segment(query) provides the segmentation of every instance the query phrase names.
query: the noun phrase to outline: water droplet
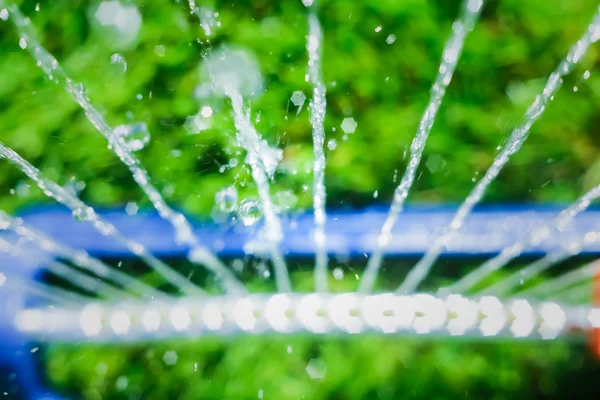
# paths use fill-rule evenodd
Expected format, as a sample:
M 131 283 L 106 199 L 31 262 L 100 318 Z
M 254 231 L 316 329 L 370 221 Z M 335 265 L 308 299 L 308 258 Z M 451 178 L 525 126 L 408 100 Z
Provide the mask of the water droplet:
M 124 5 L 115 0 L 103 1 L 98 7 L 94 15 L 100 25 L 116 30 L 115 40 L 125 44 L 130 43 L 136 39 L 140 30 L 142 23 L 142 17 L 136 6 L 130 4 Z
M 1 9 L 0 12 L 0 19 L 2 19 L 4 21 L 8 20 L 9 14 L 7 9 Z
M 327 367 L 325 361 L 319 358 L 312 358 L 309 362 L 306 368 L 308 375 L 313 379 L 323 379 L 325 375 Z
M 287 210 L 291 209 L 295 206 L 297 202 L 297 198 L 291 190 L 286 190 L 275 193 L 275 202 L 280 210 Z
M 386 43 L 389 45 L 393 44 L 396 40 L 396 36 L 393 34 L 389 34 L 386 39 Z
M 340 281 L 344 278 L 344 274 L 342 269 L 340 268 L 335 268 L 332 273 L 333 273 L 334 278 L 339 281 Z
M 111 64 L 117 68 L 118 68 L 119 72 L 124 73 L 127 69 L 127 64 L 125 59 L 122 55 L 118 53 L 114 53 L 110 58 L 110 60 Z
M 35 6 L 35 10 L 37 13 L 40 9 L 40 4 L 38 3 L 37 2 Z
M 104 363 L 99 363 L 96 365 L 95 372 L 99 375 L 105 375 L 108 371 L 108 366 Z
M 297 114 L 298 115 L 301 111 L 304 104 L 306 100 L 306 97 L 302 91 L 295 91 L 292 95 L 290 99 L 293 104 L 297 107 L 298 107 Z
M 146 123 L 141 122 L 131 124 L 121 125 L 114 128 L 113 133 L 117 136 L 123 139 L 130 151 L 138 151 L 144 148 L 145 145 L 149 143 L 150 139 L 150 134 L 146 124 Z
M 335 150 L 337 147 L 337 143 L 335 139 L 330 139 L 327 144 L 328 149 L 331 150 Z
M 238 208 L 238 215 L 245 226 L 251 226 L 255 224 L 261 219 L 262 215 L 262 211 L 259 204 L 256 200 L 251 200 L 247 199 L 242 201 Z
M 134 202 L 131 202 L 127 203 L 125 210 L 128 215 L 136 215 L 139 209 L 138 205 Z
M 588 70 L 586 70 L 583 75 L 583 77 L 585 80 L 589 79 L 589 78 L 591 75 L 590 71 Z
M 573 86 L 573 92 L 577 92 L 578 91 L 578 87 L 577 86 Z
M 211 117 L 213 113 L 213 109 L 209 106 L 203 106 L 200 112 L 201 115 L 205 118 L 209 118 Z
M 30 192 L 30 186 L 29 184 L 24 182 L 19 182 L 15 188 L 17 196 L 22 198 L 25 197 L 29 196 Z
M 166 53 L 166 48 L 162 45 L 156 45 L 154 49 L 154 53 L 159 57 L 164 57 Z
M 197 115 L 190 116 L 186 118 L 186 122 L 184 124 L 184 129 L 190 134 L 199 134 L 200 132 L 210 128 L 212 125 L 211 121 L 204 118 L 199 114 Z
M 168 198 L 172 197 L 175 191 L 175 186 L 172 184 L 168 184 L 163 188 L 162 192 L 164 197 Z
M 378 198 L 378 194 L 379 196 L 378 190 L 375 190 L 373 194 L 373 198 L 376 199 Z
M 441 155 L 437 154 L 432 154 L 434 155 L 429 156 L 426 162 L 425 161 L 425 166 L 428 168 L 431 173 L 437 173 L 442 171 L 446 165 L 446 162 Z
M 354 133 L 357 127 L 357 122 L 353 119 L 355 118 L 344 118 L 342 122 L 340 127 L 346 134 L 350 134 Z
M 383 29 L 381 28 L 383 27 L 379 26 L 375 28 L 375 32 L 377 32 L 377 33 L 381 31 Z
M 254 56 L 246 51 L 235 49 L 223 48 L 211 52 L 213 53 L 205 60 L 204 71 L 212 85 L 213 91 L 220 95 L 226 95 L 233 90 L 238 92 L 244 96 L 251 96 L 262 92 L 262 79 L 258 62 Z
M 175 365 L 176 364 L 178 360 L 178 356 L 176 352 L 174 351 L 168 351 L 164 354 L 163 359 L 164 363 L 169 366 Z
M 127 377 L 125 376 L 120 376 L 117 380 L 115 386 L 116 390 L 119 391 L 124 391 L 127 387 L 129 382 Z
M 238 202 L 238 194 L 236 188 L 232 186 L 230 186 L 220 190 L 215 196 L 215 202 L 217 207 L 220 211 L 229 213 L 233 211 L 236 207 Z
M 244 261 L 241 259 L 235 259 L 231 264 L 233 269 L 238 273 L 242 273 L 244 269 Z
M 26 49 L 27 47 L 27 41 L 26 37 L 22 36 L 19 40 L 19 45 L 22 49 Z

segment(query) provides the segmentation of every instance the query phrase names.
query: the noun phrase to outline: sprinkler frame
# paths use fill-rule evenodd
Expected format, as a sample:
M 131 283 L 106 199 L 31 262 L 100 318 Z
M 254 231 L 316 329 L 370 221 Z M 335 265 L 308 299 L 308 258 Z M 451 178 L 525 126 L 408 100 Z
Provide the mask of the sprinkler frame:
M 81 328 L 81 310 L 54 310 L 49 316 L 60 314 L 73 324 L 55 326 L 69 329 L 57 332 L 40 325 L 50 340 L 94 340 L 102 342 L 117 342 L 156 339 L 178 336 L 249 334 L 350 334 L 375 331 L 381 334 L 516 338 L 553 338 L 563 334 L 581 333 L 600 327 L 599 322 L 592 318 L 600 313 L 599 309 L 591 307 L 570 308 L 568 312 L 557 303 L 532 303 L 522 299 L 504 303 L 490 296 L 473 299 L 461 297 L 437 297 L 426 294 L 399 296 L 392 294 L 362 295 L 357 293 L 333 294 L 307 294 L 251 295 L 247 297 L 174 298 L 172 302 L 152 306 L 159 313 L 162 326 L 159 332 L 149 332 L 140 321 L 129 320 L 128 332 L 116 331 L 110 327 L 111 318 L 123 318 L 148 309 L 141 303 L 119 303 L 107 310 L 107 303 L 101 306 L 102 329 L 97 337 L 85 335 Z M 534 227 L 550 221 L 561 210 L 560 206 L 490 206 L 477 208 L 469 218 L 462 235 L 457 237 L 444 255 L 472 257 L 495 254 L 529 232 Z M 18 290 L 3 290 L 11 287 L 7 285 L 0 292 L 0 330 L 5 333 L 0 363 L 15 370 L 28 398 L 52 398 L 42 384 L 42 378 L 34 356 L 30 351 L 31 343 L 44 337 L 30 336 L 15 328 L 14 322 L 27 304 L 29 312 L 37 312 L 34 300 Z M 60 207 L 38 207 L 20 213 L 25 222 L 58 241 L 101 258 L 132 258 L 132 254 L 111 238 L 102 236 L 87 225 L 74 220 L 70 212 Z M 387 211 L 384 207 L 375 207 L 360 211 L 330 211 L 327 252 L 330 256 L 361 257 L 373 250 L 379 229 Z M 411 257 L 423 254 L 435 233 L 451 219 L 455 210 L 451 205 L 410 207 L 403 213 L 404 223 L 394 228 L 388 249 L 390 257 Z M 113 223 L 127 236 L 140 242 L 158 257 L 185 258 L 187 247 L 175 243 L 170 225 L 155 214 L 141 212 L 135 217 L 120 209 L 98 210 L 101 216 Z M 208 244 L 220 257 L 233 258 L 245 255 L 245 247 L 261 224 L 249 227 L 233 223 L 230 217 L 230 224 L 196 224 L 194 228 L 198 237 L 212 238 L 213 242 Z M 306 239 L 315 230 L 312 213 L 302 213 L 284 220 L 285 239 L 281 246 L 288 258 L 314 257 L 314 242 Z M 429 302 L 433 309 L 416 311 L 421 316 L 396 321 L 396 327 L 380 321 L 380 325 L 370 317 L 339 318 L 354 313 L 342 310 L 353 305 L 363 312 L 376 310 L 382 299 L 405 302 L 418 308 Z M 38 279 L 44 267 L 42 252 L 28 261 L 4 255 L 0 259 L 3 270 L 16 274 L 26 280 Z M 600 209 L 591 209 L 577 216 L 566 236 L 578 238 L 600 226 Z M 560 314 L 573 316 L 564 320 L 563 327 L 551 334 L 542 333 L 544 307 L 550 307 Z M 537 246 L 528 246 L 523 255 L 537 255 L 547 253 L 565 241 L 565 237 L 559 237 L 555 235 Z M 223 319 L 221 326 L 210 328 L 210 317 L 206 319 L 206 309 L 211 303 L 226 306 L 219 312 Z M 461 312 L 455 312 L 456 304 L 470 305 L 470 310 L 479 310 L 474 320 L 472 312 L 467 326 L 450 322 L 460 320 Z M 281 301 L 288 302 L 293 312 L 285 311 L 277 318 L 267 308 Z M 534 324 L 527 335 L 514 334 L 515 321 L 522 321 L 523 326 Z M 600 244 L 592 244 L 581 251 L 586 254 L 600 254 Z M 306 310 L 313 306 L 323 311 L 311 321 Z M 496 332 L 489 327 L 491 319 L 504 321 Z M 496 313 L 493 319 L 481 312 L 483 306 Z M 45 318 L 50 325 L 57 319 Z M 293 313 L 297 318 L 282 318 Z

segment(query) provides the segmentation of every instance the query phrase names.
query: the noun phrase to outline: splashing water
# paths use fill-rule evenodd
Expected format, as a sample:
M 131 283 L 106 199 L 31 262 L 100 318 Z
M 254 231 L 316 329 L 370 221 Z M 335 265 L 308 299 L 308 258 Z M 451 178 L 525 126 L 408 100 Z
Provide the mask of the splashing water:
M 54 275 L 62 278 L 68 281 L 82 289 L 88 292 L 108 300 L 115 300 L 123 298 L 128 299 L 135 299 L 130 294 L 109 284 L 104 281 L 88 275 L 68 266 L 62 262 L 51 260 L 44 260 L 45 269 Z M 13 245 L 3 239 L 0 239 L 0 250 L 21 258 L 27 258 L 24 249 L 17 246 L 21 246 L 26 242 L 20 241 L 17 245 Z M 16 231 L 21 230 L 17 227 Z
M 551 267 L 579 253 L 585 246 L 600 243 L 600 235 L 597 228 L 584 234 L 582 238 L 563 244 L 561 249 L 554 251 L 524 267 L 519 271 L 505 278 L 496 284 L 490 287 L 485 289 L 485 293 L 494 293 L 505 294 L 517 286 L 522 285 L 533 277 L 547 270 Z M 559 279 L 555 278 L 550 281 L 556 281 Z
M 140 186 L 162 218 L 170 222 L 175 230 L 176 238 L 179 243 L 187 245 L 191 248 L 188 258 L 191 262 L 204 265 L 218 278 L 229 291 L 240 293 L 246 292 L 243 286 L 237 279 L 217 257 L 205 247 L 201 245 L 193 233 L 191 226 L 185 216 L 169 207 L 157 189 L 151 184 L 146 170 L 140 166 L 140 162 L 135 156 L 122 136 L 118 135 L 107 123 L 99 111 L 94 107 L 86 96 L 83 85 L 73 82 L 66 74 L 57 61 L 36 39 L 29 19 L 25 18 L 17 6 L 12 5 L 8 7 L 11 20 L 19 31 L 21 38 L 28 44 L 27 49 L 35 59 L 38 66 L 45 72 L 49 79 L 57 83 L 62 83 L 67 91 L 85 112 L 86 116 L 99 133 L 107 139 L 110 148 L 129 169 L 136 183 Z M 81 210 L 87 210 L 92 208 L 73 207 L 73 209 L 78 215 Z M 155 266 L 159 265 L 154 261 Z
M 86 251 L 72 249 L 55 241 L 46 235 L 28 226 L 19 218 L 15 218 L 11 217 L 2 211 L 0 211 L 0 229 L 12 231 L 21 237 L 26 239 L 36 244 L 42 249 L 48 252 L 53 253 L 94 274 L 101 278 L 109 280 L 135 293 L 139 296 L 149 299 L 161 297 L 160 292 L 153 288 L 128 275 L 108 266 L 99 260 L 92 258 Z
M 525 295 L 539 297 L 549 296 L 550 295 L 575 284 L 594 278 L 600 273 L 600 265 L 597 260 L 574 270 L 563 274 L 557 277 L 532 288 L 522 293 Z M 590 290 L 585 292 L 590 293 Z
M 523 284 L 532 277 L 538 274 L 554 265 L 563 261 L 576 253 L 574 252 L 566 250 L 550 252 L 549 254 L 525 267 L 516 273 L 510 275 L 499 282 L 483 290 L 483 293 L 488 294 L 505 294 L 515 287 Z
M 257 186 L 262 212 L 265 218 L 266 239 L 270 243 L 269 250 L 271 255 L 271 259 L 275 267 L 277 286 L 279 291 L 287 292 L 291 291 L 291 285 L 285 262 L 278 249 L 278 244 L 283 237 L 281 223 L 270 195 L 268 170 L 266 165 L 262 161 L 265 157 L 270 158 L 268 155 L 258 149 L 262 148 L 261 143 L 267 143 L 261 139 L 250 121 L 249 112 L 244 110 L 242 95 L 235 90 L 230 88 L 227 92 L 231 100 L 234 113 L 234 119 L 236 127 L 238 130 L 238 140 L 247 152 L 246 163 L 250 166 L 253 179 Z M 272 165 L 276 163 L 272 161 L 267 165 Z M 263 154 L 262 158 L 258 155 Z
M 127 147 L 131 151 L 138 151 L 144 148 L 150 141 L 150 133 L 146 124 L 142 122 L 138 123 L 124 125 L 120 125 L 114 128 L 114 134 L 124 141 Z
M 461 53 L 464 42 L 467 36 L 473 29 L 483 7 L 483 0 L 466 0 L 460 17 L 452 26 L 452 34 L 444 48 L 441 62 L 436 79 L 430 91 L 430 100 L 419 124 L 418 129 L 410 148 L 411 153 L 408 165 L 399 185 L 395 190 L 390 210 L 377 240 L 377 246 L 369 260 L 364 274 L 360 282 L 359 291 L 368 292 L 372 290 L 382 262 L 385 250 L 391 236 L 391 231 L 403 209 L 405 201 L 413 184 L 428 136 L 433 126 L 436 116 L 445 94 L 447 88 L 450 83 Z
M 213 28 L 221 26 L 221 22 L 217 20 L 218 13 L 214 12 L 208 8 L 200 7 L 197 6 L 195 0 L 190 0 L 188 1 L 190 13 L 196 15 L 204 32 L 206 36 L 211 36 Z
M 535 230 L 525 239 L 505 248 L 499 255 L 489 260 L 473 271 L 449 287 L 447 290 L 452 293 L 461 293 L 473 287 L 483 279 L 504 266 L 513 259 L 519 256 L 528 245 L 533 244 L 538 244 L 548 237 L 553 229 L 561 231 L 572 221 L 575 216 L 584 211 L 589 207 L 592 201 L 600 197 L 600 185 L 589 191 L 581 197 L 572 205 L 563 211 L 551 222 Z M 564 251 L 559 254 L 553 253 L 551 257 L 546 260 L 546 262 L 556 263 L 565 258 L 573 252 L 568 251 Z M 523 279 L 526 274 L 526 269 L 522 269 L 519 273 L 519 280 Z M 503 287 L 508 283 L 503 281 L 496 285 Z M 510 281 L 515 279 L 507 278 Z
M 199 295 L 203 295 L 204 291 L 195 285 L 189 282 L 186 277 L 175 271 L 163 262 L 149 253 L 143 245 L 128 238 L 122 235 L 114 225 L 104 220 L 96 214 L 95 210 L 74 196 L 62 187 L 54 182 L 42 177 L 40 171 L 11 149 L 8 148 L 0 142 L 0 158 L 4 158 L 16 166 L 38 185 L 44 193 L 70 209 L 76 219 L 90 223 L 91 225 L 103 235 L 113 237 L 128 248 L 132 253 L 138 256 L 170 282 L 185 293 Z
M 98 282 L 84 274 L 72 274 L 72 268 L 60 262 L 49 261 L 47 269 L 106 299 L 123 298 L 127 303 L 89 304 L 89 300 L 34 281 L 27 289 L 71 306 L 68 310 L 28 309 L 19 314 L 15 324 L 24 332 L 45 335 L 48 326 L 59 326 L 49 337 L 70 333 L 83 339 L 119 336 L 134 339 L 161 330 L 184 333 L 192 322 L 192 312 L 202 321 L 202 332 L 218 333 L 231 331 L 262 332 L 266 329 L 278 332 L 304 331 L 316 334 L 331 332 L 361 333 L 376 330 L 386 333 L 409 331 L 421 335 L 446 329 L 452 336 L 478 330 L 485 336 L 494 336 L 509 328 L 514 337 L 529 336 L 536 322 L 540 324 L 539 334 L 546 339 L 556 337 L 567 325 L 566 316 L 571 310 L 550 302 L 534 307 L 522 298 L 505 305 L 493 295 L 475 300 L 455 295 L 447 296 L 382 294 L 371 296 L 351 293 L 335 294 L 323 293 L 231 296 L 196 299 L 206 293 L 150 254 L 142 245 L 122 236 L 113 225 L 100 218 L 93 209 L 80 201 L 74 193 L 41 176 L 40 172 L 16 153 L 0 143 L 0 155 L 21 169 L 48 195 L 71 209 L 76 219 L 90 223 L 103 234 L 113 236 L 188 295 L 185 299 L 161 299 L 160 309 L 169 313 L 170 324 L 162 324 L 158 306 L 147 310 L 147 299 L 162 294 L 131 277 L 107 266 L 86 254 L 61 245 L 17 220 L 0 212 L 0 229 L 10 230 L 25 239 L 111 282 Z M 264 238 L 274 266 L 278 291 L 291 292 L 287 268 L 278 247 L 283 237 L 278 211 L 286 207 L 271 201 L 270 183 L 282 158 L 282 151 L 269 145 L 252 124 L 247 100 L 263 91 L 259 66 L 247 52 L 223 49 L 206 58 L 205 64 L 213 90 L 231 101 L 238 145 L 245 150 L 247 162 L 258 190 L 259 201 L 245 199 L 238 205 L 238 194 L 234 187 L 224 188 L 215 195 L 216 208 L 224 212 L 235 211 L 244 225 L 253 226 L 265 215 Z M 33 37 L 29 21 L 14 6 L 10 14 L 20 33 L 19 45 L 33 54 L 38 64 L 53 82 L 62 84 L 84 110 L 89 120 L 108 141 L 110 147 L 129 168 L 135 180 L 148 196 L 161 216 L 173 225 L 179 242 L 191 246 L 188 257 L 192 262 L 203 263 L 220 279 L 230 295 L 243 294 L 244 288 L 213 254 L 200 245 L 184 216 L 170 209 L 149 181 L 134 154 L 150 142 L 150 132 L 143 122 L 111 128 L 87 98 L 84 87 L 68 78 L 55 59 Z M 472 29 L 483 5 L 483 0 L 467 0 L 445 48 L 438 75 L 430 93 L 431 98 L 412 144 L 408 167 L 394 195 L 393 203 L 361 284 L 360 291 L 372 290 L 394 224 L 403 208 L 416 174 L 426 141 L 459 58 L 465 38 Z M 321 66 L 321 28 L 313 7 L 308 14 L 308 75 L 313 94 L 310 106 L 314 156 L 314 192 L 316 260 L 315 283 L 317 292 L 327 292 L 327 273 L 325 191 L 324 123 L 326 102 Z M 459 210 L 443 237 L 460 229 L 465 218 L 511 155 L 519 149 L 532 125 L 541 115 L 549 98 L 558 90 L 563 76 L 569 73 L 591 44 L 600 38 L 600 14 L 566 59 L 551 76 L 543 92 L 529 109 L 522 124 L 511 135 L 508 144 Z M 426 275 L 446 242 L 439 240 L 409 275 L 400 291 L 412 291 Z M 558 216 L 552 226 L 560 230 L 600 195 L 600 191 L 591 191 Z M 207 36 L 211 35 L 217 13 L 200 11 L 193 0 L 189 0 L 190 10 L 199 17 Z M 574 252 L 571 247 L 567 253 L 555 252 L 537 262 L 536 271 Z M 574 282 L 582 277 L 589 277 L 593 268 L 588 266 L 565 278 L 565 282 Z M 352 134 L 358 125 L 353 118 L 345 118 L 341 127 L 345 134 Z M 169 350 L 162 359 L 167 366 L 177 364 L 178 354 Z M 310 365 L 306 372 L 315 379 L 320 379 L 326 372 Z M 544 240 L 544 230 L 536 230 L 528 241 Z M 210 119 L 213 111 L 207 106 L 200 111 L 199 116 Z M 522 251 L 522 243 L 506 250 L 512 256 Z M 122 287 L 143 300 L 129 301 Z M 14 251 L 0 237 L 0 250 Z M 344 278 L 343 270 L 335 269 L 334 278 L 340 280 Z M 270 273 L 261 262 L 259 272 L 266 278 Z M 531 328 L 523 333 L 521 322 L 526 322 Z M 0 287 L 5 279 L 14 279 L 0 274 Z M 386 43 L 394 43 L 396 36 L 390 35 Z M 312 0 L 305 0 L 304 5 L 315 7 Z M 586 243 L 600 238 L 585 236 Z M 336 141 L 330 142 L 330 151 L 336 148 Z M 102 326 L 104 317 L 108 321 L 107 330 Z M 109 1 L 112 8 L 120 2 Z M 68 323 L 60 324 L 66 314 Z M 127 386 L 126 379 L 118 385 Z
M 262 217 L 262 213 L 259 202 L 254 200 L 247 199 L 243 200 L 238 209 L 238 214 L 244 226 L 251 226 L 257 223 Z
M 221 48 L 205 59 L 204 67 L 209 77 L 214 92 L 218 95 L 227 97 L 231 99 L 234 112 L 234 121 L 238 130 L 237 140 L 239 146 L 245 149 L 248 153 L 246 163 L 251 166 L 254 159 L 262 165 L 256 166 L 265 170 L 269 178 L 272 178 L 283 156 L 283 150 L 270 146 L 256 130 L 250 121 L 250 110 L 245 108 L 243 104 L 243 96 L 251 97 L 259 95 L 262 91 L 262 79 L 257 61 L 246 52 L 241 50 L 234 50 L 227 48 Z
M 18 276 L 13 274 L 2 272 L 0 276 L 2 279 L 2 283 L 11 284 L 17 290 L 22 290 L 28 293 L 45 299 L 56 305 L 62 306 L 73 307 L 79 304 L 85 304 L 88 300 L 85 296 L 79 295 L 70 291 L 65 290 L 49 285 L 32 280 L 25 280 Z M 0 251 L 11 251 L 5 244 L 0 243 Z
M 312 9 L 308 16 L 309 32 L 307 37 L 308 65 L 308 77 L 313 87 L 313 98 L 310 104 L 314 159 L 313 172 L 313 200 L 315 229 L 314 238 L 316 246 L 315 281 L 316 292 L 327 292 L 327 268 L 328 260 L 326 250 L 326 238 L 325 227 L 327 218 L 325 208 L 326 197 L 325 182 L 325 164 L 324 143 L 325 139 L 324 124 L 326 109 L 326 90 L 321 74 L 322 30 L 317 16 Z
M 234 123 L 237 130 L 237 143 L 247 152 L 245 161 L 251 170 L 252 177 L 257 187 L 262 213 L 265 219 L 265 236 L 269 244 L 268 251 L 275 268 L 275 274 L 278 290 L 285 292 L 291 291 L 291 286 L 287 269 L 284 259 L 278 248 L 279 243 L 283 237 L 281 223 L 271 197 L 269 179 L 274 173 L 282 158 L 283 153 L 280 149 L 272 148 L 261 136 L 256 130 L 251 121 L 250 112 L 244 105 L 243 94 L 250 96 L 257 95 L 262 89 L 262 80 L 259 68 L 255 60 L 241 50 L 232 50 L 223 48 L 207 57 L 205 61 L 205 67 L 208 72 L 213 89 L 217 94 L 226 96 L 230 99 L 234 116 Z M 247 218 L 241 220 L 252 221 L 255 217 Z
M 437 259 L 452 234 L 458 231 L 473 208 L 482 198 L 488 186 L 498 175 L 511 156 L 519 150 L 525 141 L 532 126 L 541 116 L 545 110 L 547 104 L 561 86 L 563 77 L 570 73 L 586 52 L 590 45 L 600 39 L 600 7 L 597 13 L 581 38 L 572 46 L 567 56 L 550 75 L 544 88 L 527 110 L 524 119 L 510 135 L 506 144 L 494 160 L 491 166 L 460 207 L 450 224 L 442 235 L 437 238 L 432 246 L 425 255 L 409 273 L 407 277 L 397 290 L 401 293 L 409 293 L 415 290 L 429 272 L 433 264 Z

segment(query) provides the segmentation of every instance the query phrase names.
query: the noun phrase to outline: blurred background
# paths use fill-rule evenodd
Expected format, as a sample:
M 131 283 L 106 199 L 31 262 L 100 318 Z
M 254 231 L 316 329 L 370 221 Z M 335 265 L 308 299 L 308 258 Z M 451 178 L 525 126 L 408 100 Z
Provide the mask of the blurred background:
M 190 13 L 187 1 L 166 0 L 110 1 L 55 0 L 51 1 L 15 1 L 36 27 L 43 43 L 75 81 L 83 83 L 91 100 L 113 126 L 144 121 L 152 139 L 137 155 L 168 202 L 200 221 L 214 218 L 215 196 L 223 187 L 234 186 L 242 199 L 257 198 L 256 189 L 236 141 L 230 103 L 211 94 L 202 67 L 202 54 L 223 45 L 244 49 L 255 56 L 262 70 L 264 93 L 250 100 L 253 122 L 269 143 L 283 149 L 283 160 L 271 184 L 275 202 L 290 213 L 312 208 L 312 140 L 309 119 L 310 84 L 305 82 L 307 11 L 301 0 L 198 1 L 204 23 Z M 120 346 L 50 344 L 42 347 L 38 357 L 51 387 L 72 398 L 177 399 L 405 399 L 597 398 L 600 363 L 591 355 L 587 343 L 471 342 L 446 339 L 381 338 L 369 335 L 355 338 L 267 337 L 213 338 Z M 426 105 L 445 42 L 462 3 L 458 0 L 321 0 L 319 14 L 323 29 L 323 73 L 327 88 L 326 145 L 327 208 L 355 210 L 390 203 L 395 188 L 404 171 L 411 142 Z M 598 7 L 596 0 L 498 0 L 485 2 L 481 20 L 467 40 L 455 74 L 430 135 L 409 203 L 415 204 L 459 203 L 465 198 L 544 85 L 547 77 L 585 30 Z M 127 171 L 62 87 L 48 81 L 29 54 L 21 49 L 15 27 L 0 18 L 0 140 L 21 154 L 50 178 L 75 191 L 85 202 L 102 207 L 127 207 L 133 213 L 150 205 Z M 600 73 L 597 46 L 593 45 L 531 131 L 529 139 L 487 191 L 485 204 L 569 203 L 600 182 Z M 13 214 L 51 201 L 15 168 L 3 161 L 0 170 L 0 208 Z M 476 265 L 476 260 L 452 260 L 451 272 L 438 267 L 434 281 L 454 280 Z M 355 290 L 354 275 L 364 267 L 364 262 L 338 262 L 348 279 L 331 281 L 336 290 Z M 295 283 L 301 287 L 312 275 L 312 260 L 290 261 Z M 116 4 L 127 10 L 126 23 L 109 23 L 105 15 Z M 7 370 L 0 392 L 18 399 L 19 392 Z M 406 269 L 412 260 L 398 260 L 387 263 L 385 270 Z M 250 285 L 259 289 L 271 284 L 252 271 Z

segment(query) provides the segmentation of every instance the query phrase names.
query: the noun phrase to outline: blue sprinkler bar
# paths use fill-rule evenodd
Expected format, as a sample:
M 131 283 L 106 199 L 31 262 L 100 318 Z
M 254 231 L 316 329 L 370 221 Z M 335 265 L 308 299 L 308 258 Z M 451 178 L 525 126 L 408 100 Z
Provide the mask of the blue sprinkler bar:
M 463 228 L 453 239 L 444 254 L 456 256 L 480 256 L 496 254 L 516 241 L 526 239 L 532 231 L 552 221 L 563 208 L 558 206 L 489 206 L 475 209 L 467 219 Z M 74 248 L 85 249 L 96 257 L 130 257 L 131 253 L 113 238 L 103 236 L 90 225 L 74 219 L 69 210 L 54 207 L 33 209 L 21 214 L 27 224 L 32 225 L 56 240 Z M 327 225 L 327 251 L 332 256 L 357 257 L 372 253 L 387 213 L 387 208 L 371 208 L 358 211 L 329 211 Z M 450 222 L 456 210 L 453 206 L 408 207 L 401 215 L 392 232 L 392 236 L 386 252 L 387 256 L 419 256 L 424 254 L 435 238 Z M 140 211 L 136 216 L 129 215 L 122 209 L 98 210 L 99 215 L 111 222 L 126 236 L 139 242 L 159 257 L 185 257 L 187 248 L 176 243 L 172 226 L 157 215 Z M 260 230 L 261 224 L 246 227 L 232 215 L 224 215 L 222 223 L 195 221 L 194 230 L 201 242 L 222 257 L 241 257 L 250 249 Z M 281 246 L 282 252 L 289 257 L 313 257 L 316 252 L 312 234 L 314 229 L 313 215 L 309 213 L 298 213 L 284 217 L 283 222 L 285 236 Z M 527 245 L 522 255 L 540 255 L 572 241 L 582 239 L 586 233 L 600 231 L 600 210 L 592 209 L 577 215 L 572 224 L 562 231 L 553 230 L 549 238 L 538 245 Z M 600 254 L 600 240 L 585 246 L 581 251 L 585 254 Z

